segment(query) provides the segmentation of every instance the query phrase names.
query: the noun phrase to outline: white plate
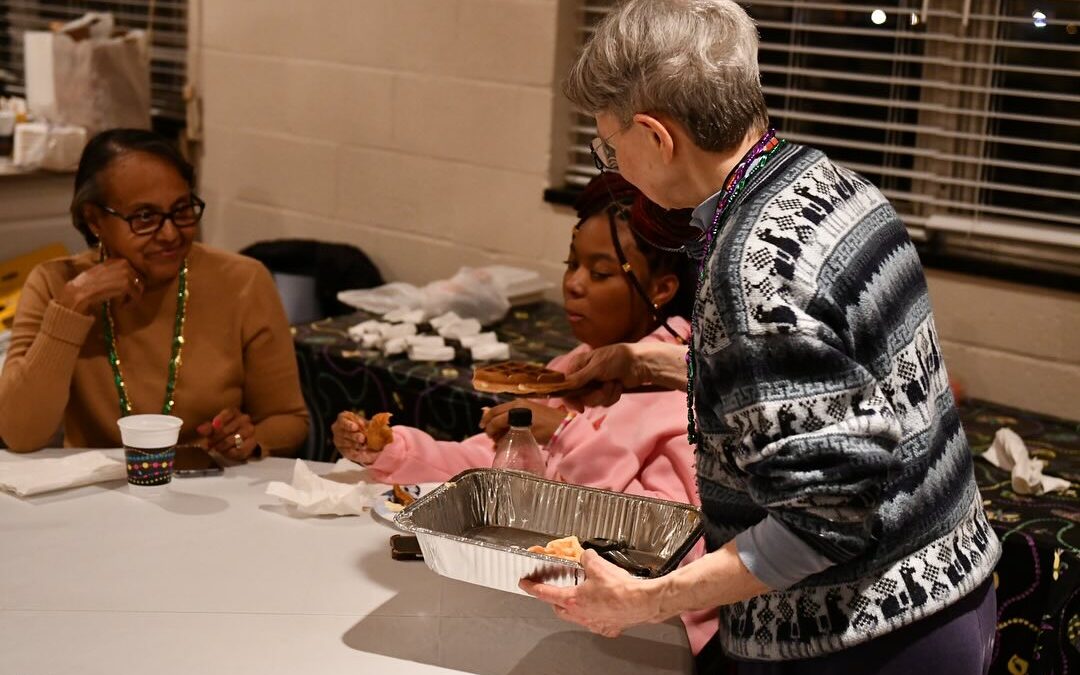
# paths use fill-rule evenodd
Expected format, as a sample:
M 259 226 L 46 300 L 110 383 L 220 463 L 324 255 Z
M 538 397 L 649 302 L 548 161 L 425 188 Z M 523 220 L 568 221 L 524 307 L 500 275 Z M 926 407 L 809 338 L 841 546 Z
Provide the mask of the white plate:
M 378 494 L 372 500 L 371 509 L 376 518 L 388 525 L 397 529 L 393 522 L 397 512 L 391 509 L 389 503 L 393 498 L 393 488 L 389 488 Z M 402 485 L 401 487 L 417 498 L 421 497 L 442 483 L 425 483 L 421 484 Z

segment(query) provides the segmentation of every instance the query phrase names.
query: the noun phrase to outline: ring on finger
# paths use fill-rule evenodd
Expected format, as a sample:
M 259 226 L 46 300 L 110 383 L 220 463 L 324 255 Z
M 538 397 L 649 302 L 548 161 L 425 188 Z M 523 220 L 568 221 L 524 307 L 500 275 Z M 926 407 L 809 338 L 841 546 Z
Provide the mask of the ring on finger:
M 244 444 L 244 440 L 241 434 L 237 433 L 233 435 L 233 442 L 236 449 L 240 449 Z

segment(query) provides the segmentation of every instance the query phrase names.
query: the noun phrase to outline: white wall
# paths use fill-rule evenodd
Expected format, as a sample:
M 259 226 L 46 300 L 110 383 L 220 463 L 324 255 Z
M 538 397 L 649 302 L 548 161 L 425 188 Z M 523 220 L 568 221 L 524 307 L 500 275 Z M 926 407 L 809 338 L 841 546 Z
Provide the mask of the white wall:
M 203 234 L 209 243 L 235 249 L 259 240 L 280 237 L 309 237 L 353 243 L 366 250 L 388 279 L 423 282 L 448 276 L 461 265 L 504 261 L 537 269 L 557 281 L 572 219 L 569 211 L 545 204 L 540 196 L 547 185 L 552 117 L 557 2 L 551 0 L 231 0 L 204 3 L 199 34 L 191 37 L 200 44 L 206 149 L 201 163 L 203 194 L 210 205 Z
M 548 184 L 556 85 L 564 69 L 557 64 L 557 27 L 568 8 L 553 0 L 229 0 L 203 3 L 202 25 L 193 27 L 192 41 L 199 44 L 206 148 L 201 162 L 203 193 L 210 205 L 204 238 L 232 250 L 263 238 L 308 237 L 356 243 L 369 253 L 388 279 L 422 282 L 447 276 L 462 264 L 503 260 L 541 270 L 557 282 L 573 215 L 543 203 L 541 193 Z M 1080 296 L 961 275 L 929 272 L 930 285 L 948 368 L 973 396 L 1075 419 L 1080 416 Z
M 36 172 L 28 175 L 0 174 L 0 260 L 12 258 L 54 242 L 62 242 L 72 253 L 85 248 L 85 242 L 72 225 L 68 210 L 72 194 L 73 175 Z
M 1040 288 L 929 269 L 927 274 L 935 316 L 947 368 L 952 378 L 959 381 L 969 396 L 989 400 L 1074 420 L 1080 420 L 1080 294 Z

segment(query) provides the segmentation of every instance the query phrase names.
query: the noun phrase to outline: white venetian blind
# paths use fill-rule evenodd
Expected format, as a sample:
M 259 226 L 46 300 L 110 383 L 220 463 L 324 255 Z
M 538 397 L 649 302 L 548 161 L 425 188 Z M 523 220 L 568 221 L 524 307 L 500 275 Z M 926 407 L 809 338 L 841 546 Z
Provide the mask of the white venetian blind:
M 81 16 L 88 11 L 113 13 L 118 27 L 130 29 L 152 29 L 151 65 L 152 115 L 156 118 L 183 124 L 185 113 L 183 93 L 187 55 L 187 0 L 130 0 L 108 1 L 86 0 L 0 0 L 0 91 L 10 95 L 24 95 L 23 34 L 26 30 L 47 30 L 51 21 L 66 22 Z
M 761 36 L 759 60 L 770 117 L 782 137 L 824 149 L 834 160 L 868 177 L 889 197 L 914 236 L 939 250 L 1076 274 L 1080 263 L 1080 3 L 1075 0 L 886 0 L 870 3 L 800 0 L 763 0 L 742 3 L 757 23 Z M 594 174 L 587 144 L 596 133 L 590 118 L 577 114 L 573 123 L 566 183 L 579 186 Z M 587 0 L 582 12 L 580 30 L 583 44 L 596 21 L 615 3 L 610 0 Z

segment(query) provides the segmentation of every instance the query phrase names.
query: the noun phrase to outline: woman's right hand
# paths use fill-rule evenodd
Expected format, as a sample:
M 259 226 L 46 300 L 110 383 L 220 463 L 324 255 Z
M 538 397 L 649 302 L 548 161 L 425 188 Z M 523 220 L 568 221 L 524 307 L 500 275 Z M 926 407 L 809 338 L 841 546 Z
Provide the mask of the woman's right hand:
M 366 421 L 358 415 L 349 411 L 342 411 L 338 416 L 332 426 L 333 442 L 335 447 L 342 456 L 354 462 L 367 466 L 374 462 L 378 455 L 378 451 L 371 450 L 367 445 L 366 432 Z
M 127 260 L 119 258 L 111 258 L 84 271 L 73 279 L 67 282 L 56 300 L 61 305 L 68 309 L 79 313 L 88 314 L 101 303 L 120 298 L 122 302 L 135 301 L 142 297 L 144 283 L 141 276 L 134 269 Z
M 644 341 L 636 343 L 619 343 L 605 346 L 576 355 L 569 363 L 566 369 L 566 386 L 571 392 L 563 396 L 564 403 L 579 411 L 586 407 L 612 405 L 620 398 L 624 390 L 647 386 L 678 390 L 686 388 L 686 365 L 687 347 L 683 345 L 653 341 Z
M 581 411 L 584 407 L 603 406 L 610 406 L 620 399 L 623 389 L 642 385 L 644 381 L 636 362 L 634 353 L 630 344 L 619 343 L 597 348 L 575 356 L 568 365 L 566 373 L 566 386 L 571 392 L 564 396 L 564 401 L 571 407 Z

